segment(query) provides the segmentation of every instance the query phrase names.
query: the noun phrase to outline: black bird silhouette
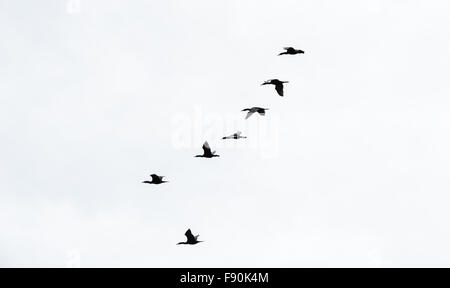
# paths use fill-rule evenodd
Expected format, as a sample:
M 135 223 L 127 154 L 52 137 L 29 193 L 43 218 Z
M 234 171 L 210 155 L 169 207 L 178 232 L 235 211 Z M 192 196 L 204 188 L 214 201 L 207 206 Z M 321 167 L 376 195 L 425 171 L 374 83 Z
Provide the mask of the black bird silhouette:
M 253 108 L 248 108 L 241 110 L 244 111 L 248 111 L 248 112 L 245 119 L 247 119 L 252 115 L 255 113 L 257 113 L 263 116 L 265 115 L 265 111 L 270 109 L 268 108 L 252 107 Z
M 261 84 L 262 85 L 266 85 L 270 84 L 275 85 L 275 89 L 280 96 L 284 96 L 283 87 L 283 83 L 290 83 L 287 81 L 281 81 L 277 79 L 270 79 L 272 80 L 268 80 Z
M 152 177 L 152 181 L 144 181 L 141 183 L 152 184 L 160 184 L 168 182 L 168 181 L 161 180 L 166 176 L 159 176 L 155 174 L 154 174 L 149 175 Z
M 277 55 L 279 56 L 282 55 L 289 55 L 304 54 L 304 51 L 295 49 L 292 47 L 284 47 L 284 49 L 287 50 L 281 53 Z
M 194 236 L 191 231 L 192 230 L 188 229 L 185 234 L 187 241 L 185 242 L 180 242 L 176 244 L 178 245 L 183 244 L 190 245 L 194 245 L 201 242 L 205 242 L 197 240 L 199 236 L 199 235 Z
M 241 136 L 242 133 L 239 131 L 229 136 L 222 137 L 222 139 L 239 139 L 248 138 L 245 136 Z
M 210 147 L 207 141 L 206 140 L 202 147 L 204 154 L 202 155 L 196 155 L 195 157 L 211 158 L 215 157 L 219 157 L 220 156 L 216 154 L 216 151 L 214 151 L 212 152 Z

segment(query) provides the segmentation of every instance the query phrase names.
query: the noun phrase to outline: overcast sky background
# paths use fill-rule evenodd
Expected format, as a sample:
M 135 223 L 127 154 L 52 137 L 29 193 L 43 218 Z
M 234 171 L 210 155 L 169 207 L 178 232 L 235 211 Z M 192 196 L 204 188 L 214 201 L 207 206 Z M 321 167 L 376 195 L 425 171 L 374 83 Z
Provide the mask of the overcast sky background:
M 390 0 L 300 1 L 222 0 L 127 1 L 123 0 L 22 1 L 0 0 L 0 255 L 0 266 L 74 267 L 343 267 L 450 266 L 450 209 L 450 82 L 449 1 Z M 259 85 L 270 77 L 288 81 L 284 99 L 276 95 L 273 87 Z M 188 227 L 205 242 L 194 246 L 176 246 Z M 205 139 L 222 157 L 213 159 L 195 159 Z M 265 118 L 256 115 L 245 121 L 241 109 L 253 106 L 270 108 Z M 170 183 L 157 186 L 140 184 L 151 172 L 166 176 Z M 239 130 L 250 137 L 236 145 L 218 139 Z M 276 57 L 286 45 L 305 50 L 305 55 Z

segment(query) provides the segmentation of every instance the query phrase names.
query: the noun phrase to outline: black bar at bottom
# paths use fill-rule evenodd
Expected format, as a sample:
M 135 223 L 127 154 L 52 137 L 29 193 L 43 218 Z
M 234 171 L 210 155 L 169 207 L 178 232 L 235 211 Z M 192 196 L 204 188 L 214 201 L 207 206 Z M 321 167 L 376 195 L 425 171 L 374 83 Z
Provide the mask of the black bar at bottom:
M 325 286 L 364 287 L 368 285 L 399 285 L 403 287 L 408 284 L 429 287 L 437 286 L 440 280 L 436 272 L 443 272 L 442 269 L 422 269 L 411 275 L 409 269 L 330 269 L 294 268 L 173 268 L 127 269 L 91 269 L 87 268 L 77 269 L 16 269 L 0 269 L 2 279 L 6 282 L 9 277 L 17 285 L 23 284 L 29 281 L 34 285 L 43 284 L 50 285 L 55 283 L 59 287 L 63 285 L 98 285 L 102 287 L 109 284 L 116 286 L 131 287 L 137 286 L 150 287 L 190 288 L 213 287 L 245 288 L 260 287 L 312 287 Z M 422 277 L 423 270 L 433 273 L 433 277 Z M 389 277 L 381 277 L 377 274 L 389 274 Z

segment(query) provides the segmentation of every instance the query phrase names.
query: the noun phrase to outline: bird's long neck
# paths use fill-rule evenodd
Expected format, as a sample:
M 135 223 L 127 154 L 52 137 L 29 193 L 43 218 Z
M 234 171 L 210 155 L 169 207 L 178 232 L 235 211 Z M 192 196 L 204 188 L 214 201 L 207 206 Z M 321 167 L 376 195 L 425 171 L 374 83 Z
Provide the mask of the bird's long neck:
M 181 242 L 177 243 L 177 245 L 180 245 L 187 244 L 187 242 Z

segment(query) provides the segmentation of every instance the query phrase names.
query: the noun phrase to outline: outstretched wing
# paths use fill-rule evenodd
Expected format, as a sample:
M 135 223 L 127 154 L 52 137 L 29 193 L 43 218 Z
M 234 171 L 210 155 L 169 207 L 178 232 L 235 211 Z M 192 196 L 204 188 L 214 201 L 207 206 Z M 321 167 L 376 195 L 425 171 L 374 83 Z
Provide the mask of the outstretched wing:
M 162 179 L 163 178 L 155 174 L 151 174 L 150 176 L 152 177 L 152 181 L 154 182 L 158 181 Z
M 196 236 L 195 238 L 191 231 L 192 230 L 188 229 L 185 234 L 185 235 L 187 238 L 187 242 L 195 242 L 196 240 Z
M 252 111 L 249 111 L 247 114 L 245 119 L 247 119 L 256 112 Z
M 205 142 L 202 147 L 204 151 L 204 155 L 211 155 L 212 153 L 211 154 L 211 149 L 208 143 L 209 142 Z
M 283 84 L 281 83 L 279 83 L 275 85 L 275 88 L 277 92 L 280 96 L 284 96 L 283 88 Z
M 235 134 L 235 135 L 239 136 L 243 133 L 241 131 L 237 131 Z

